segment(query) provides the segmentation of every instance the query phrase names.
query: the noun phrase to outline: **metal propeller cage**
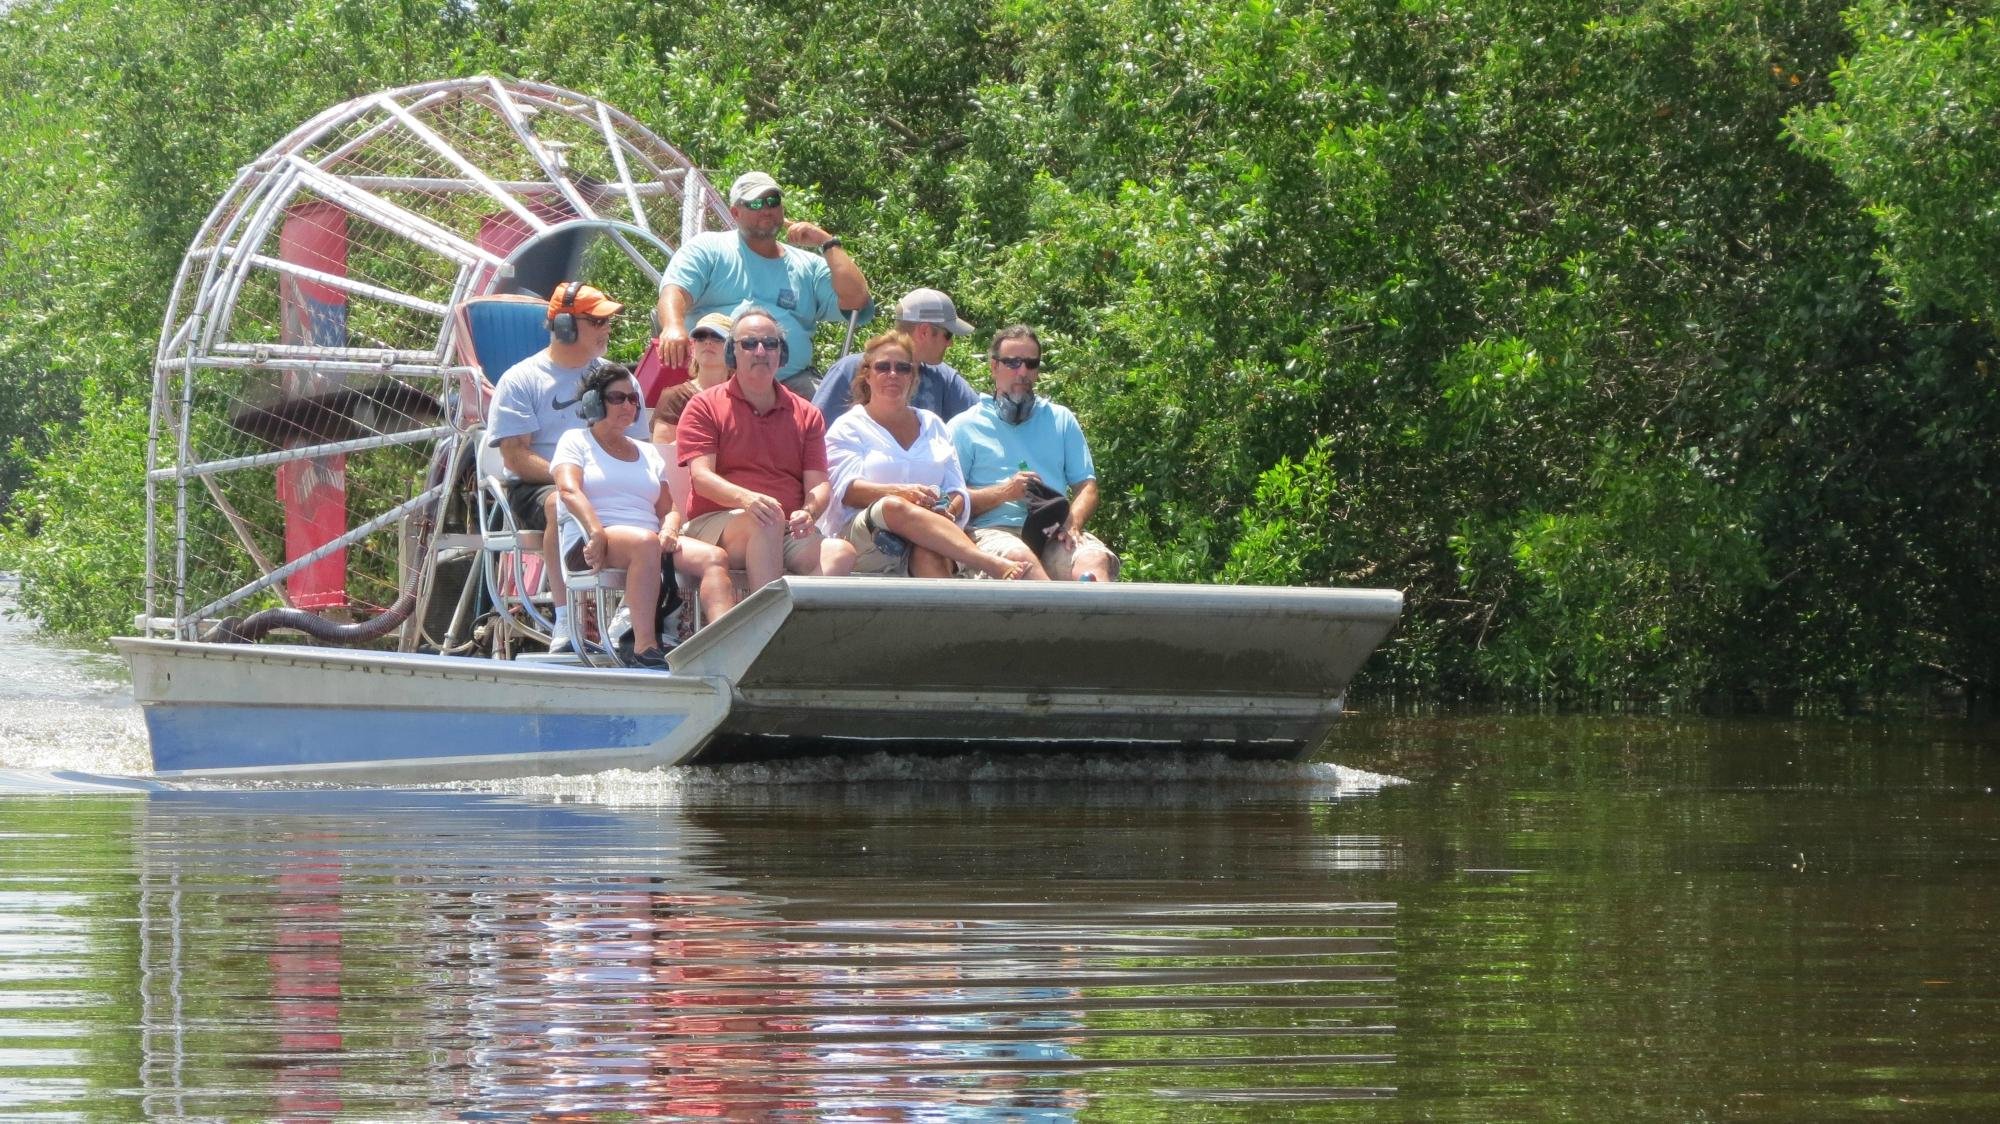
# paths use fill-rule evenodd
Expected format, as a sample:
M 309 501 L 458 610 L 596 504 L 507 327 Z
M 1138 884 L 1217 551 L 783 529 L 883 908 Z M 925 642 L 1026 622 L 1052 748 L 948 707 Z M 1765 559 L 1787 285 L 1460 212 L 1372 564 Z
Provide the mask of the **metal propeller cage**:
M 432 535 L 455 515 L 468 436 L 479 423 L 488 386 L 467 361 L 455 308 L 470 297 L 499 293 L 544 295 L 563 279 L 582 278 L 640 310 L 650 305 L 669 254 L 693 234 L 731 226 L 724 199 L 685 155 L 622 112 L 591 96 L 535 83 L 481 77 L 420 84 L 366 96 L 323 111 L 241 170 L 194 238 L 172 289 L 155 363 L 148 444 L 145 607 L 139 626 L 145 634 L 196 638 L 218 619 L 266 608 L 297 608 L 339 623 L 365 619 L 429 590 Z M 650 334 L 644 315 L 624 316 L 610 357 L 635 360 Z M 399 646 L 409 650 L 423 641 L 421 611 L 402 627 Z

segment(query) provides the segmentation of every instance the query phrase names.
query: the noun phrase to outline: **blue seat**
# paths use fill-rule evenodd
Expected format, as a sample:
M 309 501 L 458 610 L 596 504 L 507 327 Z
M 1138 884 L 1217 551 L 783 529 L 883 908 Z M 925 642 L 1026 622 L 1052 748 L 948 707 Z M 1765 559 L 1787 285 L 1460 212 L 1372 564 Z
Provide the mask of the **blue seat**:
M 465 363 L 480 368 L 488 389 L 496 383 L 504 372 L 515 364 L 549 345 L 547 301 L 533 296 L 496 294 L 472 298 L 458 305 L 461 356 Z
M 541 566 L 542 532 L 519 529 L 506 505 L 507 476 L 498 450 L 480 430 L 473 433 L 478 448 L 476 506 L 483 549 L 482 573 L 489 600 L 496 610 L 496 647 L 510 651 L 519 639 L 545 643 L 552 628 L 551 599 Z M 482 424 L 496 383 L 508 368 L 549 346 L 546 300 L 530 296 L 497 294 L 468 299 L 457 306 L 457 351 L 462 364 L 480 371 L 480 380 L 460 383 L 466 424 Z

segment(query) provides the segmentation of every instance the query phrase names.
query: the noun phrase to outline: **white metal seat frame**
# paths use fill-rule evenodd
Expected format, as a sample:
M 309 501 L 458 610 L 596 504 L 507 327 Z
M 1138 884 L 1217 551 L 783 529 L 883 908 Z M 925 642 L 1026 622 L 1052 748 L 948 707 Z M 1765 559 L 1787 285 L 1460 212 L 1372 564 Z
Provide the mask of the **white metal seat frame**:
M 526 564 L 528 555 L 541 555 L 544 531 L 521 529 L 506 498 L 509 482 L 498 445 L 488 439 L 483 429 L 477 435 L 478 446 L 477 471 L 479 479 L 477 512 L 482 546 L 482 571 L 488 597 L 495 610 L 495 651 L 507 651 L 514 636 L 547 644 L 554 630 L 553 614 L 543 609 L 544 602 L 552 606 L 545 575 L 531 587 Z
M 573 649 L 584 662 L 593 666 L 621 666 L 610 636 L 610 623 L 619 603 L 624 601 L 626 571 L 620 568 L 572 569 L 566 554 L 561 560 Z M 586 605 L 595 613 L 597 639 L 591 639 L 586 628 Z

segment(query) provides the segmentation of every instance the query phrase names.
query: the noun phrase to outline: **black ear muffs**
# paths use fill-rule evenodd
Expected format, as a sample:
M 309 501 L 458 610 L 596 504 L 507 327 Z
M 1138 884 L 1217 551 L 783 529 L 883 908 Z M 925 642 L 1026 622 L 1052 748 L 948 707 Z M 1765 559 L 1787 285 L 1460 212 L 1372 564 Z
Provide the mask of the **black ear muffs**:
M 577 415 L 586 422 L 594 422 L 608 417 L 608 409 L 601 389 L 593 388 L 584 392 L 579 400 Z
M 558 307 L 562 310 L 550 315 L 548 326 L 552 338 L 561 343 L 568 344 L 576 342 L 580 334 L 574 309 L 576 299 L 582 285 L 581 281 L 571 281 L 566 284 Z
M 736 354 L 733 336 L 725 342 L 724 360 L 726 369 L 733 369 L 736 365 Z M 780 345 L 778 351 L 780 368 L 784 367 L 789 361 L 789 348 L 788 339 L 781 333 L 779 337 Z

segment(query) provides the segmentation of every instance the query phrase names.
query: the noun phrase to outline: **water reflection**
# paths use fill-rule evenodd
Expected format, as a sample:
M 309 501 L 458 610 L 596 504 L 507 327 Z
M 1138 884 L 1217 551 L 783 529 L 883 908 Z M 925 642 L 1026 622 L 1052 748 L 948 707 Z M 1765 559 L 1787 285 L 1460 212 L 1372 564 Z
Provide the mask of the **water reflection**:
M 52 999 L 87 977 L 94 1013 L 42 1023 L 130 1044 L 131 1067 L 93 1066 L 48 1050 L 35 1063 L 65 1081 L 14 1093 L 13 1108 L 49 1110 L 135 1097 L 147 1116 L 374 1117 L 393 1114 L 708 1119 L 1064 1119 L 1129 1098 L 1179 1097 L 1221 1104 L 1385 1094 L 1381 1069 L 1393 1059 L 1396 909 L 1340 879 L 1386 866 L 1387 848 L 1368 836 L 1279 851 L 1270 876 L 1215 882 L 1249 847 L 1312 834 L 1308 809 L 1044 807 L 1002 832 L 1007 810 L 917 801 L 899 811 L 820 798 L 618 810 L 470 793 L 322 791 L 193 792 L 4 803 L 0 815 L 46 814 L 129 848 L 126 875 L 109 863 L 90 892 L 35 898 L 34 918 L 0 916 L 0 942 L 64 921 L 70 941 L 0 948 L 31 996 Z M 27 868 L 11 862 L 0 868 L 17 885 Z M 53 854 L 64 842 L 29 830 Z

